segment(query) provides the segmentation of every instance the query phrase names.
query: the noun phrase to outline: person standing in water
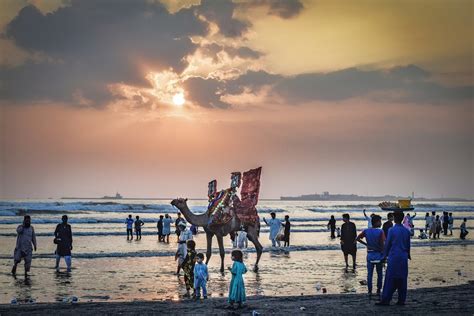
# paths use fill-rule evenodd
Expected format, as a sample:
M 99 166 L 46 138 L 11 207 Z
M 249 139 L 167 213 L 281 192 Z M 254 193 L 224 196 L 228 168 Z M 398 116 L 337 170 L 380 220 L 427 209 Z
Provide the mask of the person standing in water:
M 140 220 L 139 216 L 136 216 L 136 219 L 134 224 L 135 226 L 136 240 L 141 240 L 141 228 L 144 224 L 145 223 L 141 220 Z
M 162 215 L 160 215 L 157 224 L 158 237 L 158 241 L 160 242 L 164 241 L 163 232 L 163 220 L 164 216 Z
M 204 260 L 204 254 L 199 252 L 196 256 L 197 260 L 196 264 L 194 266 L 194 278 L 195 300 L 200 299 L 201 291 L 202 288 L 202 294 L 204 299 L 207 299 L 207 282 L 209 279 L 208 269 L 207 265 L 203 262 Z
M 169 214 L 165 214 L 165 216 L 163 220 L 163 241 L 165 241 L 165 236 L 166 238 L 166 243 L 169 243 L 169 238 L 171 231 L 171 224 L 173 221 Z
M 127 231 L 127 240 L 133 240 L 133 227 L 134 221 L 131 214 L 129 214 L 128 217 L 125 222 L 126 223 Z
M 463 241 L 467 235 L 470 232 L 468 232 L 466 227 L 467 219 L 468 218 L 464 218 L 462 224 L 460 226 L 460 237 Z
M 335 234 L 336 226 L 336 221 L 334 215 L 331 215 L 331 217 L 327 225 L 328 229 L 330 229 L 331 233 L 330 237 L 331 239 L 335 239 L 336 238 Z
M 356 240 L 357 234 L 356 225 L 350 221 L 350 217 L 347 213 L 343 215 L 343 223 L 341 227 L 341 248 L 343 252 L 346 266 L 346 272 L 349 266 L 348 261 L 348 255 L 352 256 L 353 269 L 356 270 L 356 257 L 357 249 Z
M 364 208 L 363 213 L 365 220 L 366 218 L 367 223 L 367 227 L 370 228 L 372 227 L 372 223 L 371 219 L 374 214 L 373 212 L 370 216 L 368 216 L 366 215 L 366 211 Z
M 196 243 L 192 240 L 188 240 L 186 244 L 187 246 L 187 254 L 183 262 L 181 267 L 182 267 L 184 274 L 184 278 L 187 294 L 186 292 L 186 297 L 190 297 L 190 292 L 192 289 L 193 293 L 193 297 L 194 295 L 194 270 L 196 253 L 195 248 Z
M 284 247 L 289 247 L 290 245 L 290 232 L 291 224 L 289 220 L 289 215 L 285 215 L 285 222 L 281 224 L 284 228 L 284 235 L 283 239 L 284 243 Z
M 188 240 L 193 240 L 193 236 L 190 230 L 187 229 L 186 224 L 183 220 L 178 224 L 178 228 L 180 231 L 178 243 L 178 248 L 174 259 L 178 261 L 178 263 L 176 275 L 179 275 L 182 263 L 183 263 L 185 258 L 187 254 L 187 244 L 186 244 Z
M 425 231 L 428 232 L 431 228 L 432 223 L 432 219 L 429 213 L 430 212 L 426 212 L 425 217 Z
M 448 220 L 448 228 L 450 232 L 450 236 L 454 235 L 453 234 L 453 228 L 454 222 L 453 213 L 449 213 Z
M 383 225 L 382 229 L 384 232 L 386 238 L 388 235 L 389 229 L 393 227 L 393 212 L 392 214 L 391 212 L 387 214 L 387 220 Z
M 407 290 L 408 266 L 408 260 L 411 260 L 410 251 L 410 233 L 402 224 L 404 216 L 403 212 L 394 212 L 394 218 L 395 224 L 389 231 L 388 237 L 385 243 L 384 252 L 384 258 L 388 258 L 388 265 L 385 278 L 382 297 L 380 302 L 376 303 L 376 305 L 389 305 L 395 290 L 398 290 L 398 300 L 397 305 L 404 305 L 406 300 Z
M 442 227 L 441 220 L 439 215 L 436 215 L 436 217 L 433 225 L 434 227 L 434 234 L 433 239 L 440 238 L 440 233 L 442 229 Z
M 380 229 L 382 224 L 380 215 L 373 215 L 372 218 L 372 228 L 365 229 L 357 236 L 356 241 L 360 242 L 367 246 L 367 281 L 368 291 L 369 295 L 372 295 L 372 287 L 373 271 L 375 266 L 377 273 L 377 290 L 376 294 L 380 295 L 382 287 L 383 275 L 383 262 L 382 264 L 384 246 L 385 240 L 385 235 L 382 229 Z M 366 242 L 361 241 L 362 237 L 366 239 Z
M 175 232 L 178 238 L 179 241 L 179 238 L 181 231 L 179 228 L 179 224 L 182 222 L 185 222 L 184 218 L 181 217 L 181 213 L 179 211 L 177 214 L 177 219 L 175 221 Z
M 442 223 L 443 231 L 443 235 L 446 236 L 447 236 L 448 232 L 449 222 L 449 216 L 447 211 L 443 212 Z
M 67 215 L 62 215 L 62 223 L 58 224 L 56 227 L 54 234 L 55 239 L 54 240 L 55 244 L 57 244 L 56 255 L 56 262 L 55 266 L 56 272 L 60 272 L 59 266 L 61 257 L 64 257 L 67 267 L 67 272 L 71 272 L 71 251 L 73 248 L 72 244 L 73 242 L 71 225 L 68 224 L 68 219 Z
M 271 219 L 267 221 L 264 217 L 263 219 L 264 221 L 270 228 L 269 239 L 272 243 L 272 247 L 275 247 L 277 243 L 279 248 L 281 246 L 280 241 L 276 239 L 276 237 L 282 224 L 280 220 L 276 219 L 276 215 L 273 211 L 269 214 L 271 215 Z
M 16 230 L 17 234 L 16 246 L 14 252 L 14 264 L 11 273 L 16 276 L 17 265 L 21 262 L 22 258 L 24 262 L 25 271 L 24 272 L 26 278 L 30 270 L 32 258 L 32 252 L 37 250 L 37 245 L 35 232 L 33 226 L 31 226 L 31 217 L 25 214 L 24 219 L 22 224 L 18 226 Z

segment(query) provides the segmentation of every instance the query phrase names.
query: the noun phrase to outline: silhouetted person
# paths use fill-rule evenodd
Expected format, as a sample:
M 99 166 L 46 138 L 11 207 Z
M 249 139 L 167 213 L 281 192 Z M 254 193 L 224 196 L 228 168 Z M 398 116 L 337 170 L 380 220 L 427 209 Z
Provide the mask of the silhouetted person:
M 395 291 L 398 291 L 398 300 L 397 305 L 404 305 L 406 300 L 408 271 L 408 260 L 411 260 L 410 251 L 410 233 L 402 224 L 404 216 L 404 212 L 394 212 L 394 218 L 395 224 L 389 231 L 384 250 L 384 257 L 388 259 L 388 266 L 386 272 L 382 298 L 376 305 L 389 305 Z
M 22 258 L 24 262 L 25 272 L 25 278 L 30 270 L 32 258 L 32 250 L 36 251 L 37 249 L 36 237 L 34 229 L 31 225 L 31 218 L 29 215 L 25 215 L 24 218 L 23 223 L 17 227 L 17 237 L 16 246 L 14 252 L 14 263 L 11 273 L 16 276 L 17 265 L 21 262 Z
M 331 217 L 327 225 L 331 232 L 331 236 L 330 234 L 331 239 L 335 239 L 336 238 L 335 234 L 336 226 L 336 221 L 334 215 L 331 215 Z
M 179 237 L 181 233 L 181 229 L 180 231 L 179 225 L 181 222 L 185 222 L 185 219 L 181 217 L 181 213 L 179 211 L 177 214 L 177 219 L 175 221 L 175 230 L 176 228 L 175 232 L 178 238 L 179 241 Z
M 346 266 L 346 272 L 349 266 L 348 261 L 348 255 L 352 255 L 353 269 L 356 269 L 356 258 L 357 246 L 355 241 L 357 236 L 356 227 L 354 223 L 350 221 L 350 217 L 347 213 L 343 215 L 343 223 L 341 227 L 341 248 L 343 252 Z
M 128 216 L 128 217 L 125 222 L 126 223 L 127 231 L 127 240 L 133 240 L 133 226 L 134 222 L 130 213 Z
M 460 226 L 460 237 L 463 241 L 464 240 L 468 233 L 469 233 L 466 228 L 467 218 L 464 218 L 462 224 Z
M 282 225 L 284 228 L 284 235 L 283 239 L 284 243 L 284 247 L 289 247 L 290 245 L 290 232 L 291 224 L 289 220 L 289 216 L 287 215 L 286 214 L 284 219 L 285 219 L 284 223 L 282 223 Z
M 448 228 L 450 232 L 451 237 L 453 234 L 453 228 L 454 222 L 453 213 L 449 213 L 448 220 Z
M 393 227 L 393 213 L 388 213 L 387 216 L 387 220 L 383 225 L 382 229 L 384 232 L 386 238 L 388 235 L 389 229 Z
M 72 244 L 73 242 L 71 226 L 67 223 L 68 219 L 67 215 L 62 215 L 62 223 L 57 225 L 54 233 L 55 239 L 55 243 L 57 244 L 56 255 L 56 263 L 55 268 L 58 273 L 59 271 L 59 266 L 61 257 L 64 257 L 67 267 L 67 272 L 71 272 L 71 251 L 73 247 Z
M 157 223 L 158 237 L 158 241 L 160 242 L 164 241 L 163 230 L 163 220 L 164 216 L 162 215 L 160 215 Z
M 449 217 L 448 212 L 443 212 L 442 224 L 443 230 L 443 235 L 445 235 L 446 236 L 448 232 L 449 222 Z
M 141 239 L 141 228 L 144 224 L 144 222 L 138 218 L 140 217 L 138 216 L 136 216 L 135 225 L 136 240 Z

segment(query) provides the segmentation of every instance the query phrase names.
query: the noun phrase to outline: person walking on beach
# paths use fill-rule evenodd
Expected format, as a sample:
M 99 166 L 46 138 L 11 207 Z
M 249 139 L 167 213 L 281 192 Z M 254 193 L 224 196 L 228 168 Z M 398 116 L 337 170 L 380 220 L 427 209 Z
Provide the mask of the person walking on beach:
M 426 212 L 425 217 L 425 228 L 426 232 L 429 232 L 431 228 L 432 222 L 432 218 L 429 213 L 430 212 Z
M 463 241 L 464 240 L 468 233 L 469 233 L 466 228 L 467 218 L 464 218 L 462 224 L 460 226 L 460 237 Z
M 178 224 L 178 228 L 180 231 L 178 242 L 178 248 L 175 256 L 175 260 L 178 260 L 178 263 L 176 275 L 179 275 L 182 263 L 183 263 L 185 258 L 187 254 L 187 248 L 186 244 L 188 240 L 193 240 L 193 236 L 190 230 L 187 229 L 186 224 L 183 220 Z
M 264 221 L 270 228 L 269 239 L 272 243 L 272 247 L 275 247 L 277 243 L 279 248 L 281 246 L 280 241 L 276 238 L 282 224 L 280 220 L 276 219 L 276 215 L 273 211 L 269 214 L 271 215 L 271 219 L 267 221 L 264 217 L 263 219 Z
M 448 220 L 448 228 L 450 232 L 450 236 L 454 235 L 453 234 L 453 228 L 454 222 L 453 213 L 449 213 Z
M 446 236 L 447 236 L 448 232 L 449 222 L 449 217 L 448 212 L 444 211 L 443 214 L 442 221 L 443 235 Z
M 193 293 L 193 297 L 194 295 L 194 270 L 196 253 L 195 248 L 196 243 L 192 240 L 188 240 L 186 244 L 187 246 L 187 254 L 182 264 L 182 268 L 184 273 L 184 278 L 187 294 L 186 292 L 186 297 L 190 297 L 190 292 L 192 289 Z
M 331 233 L 330 237 L 331 239 L 335 239 L 336 238 L 335 234 L 336 226 L 336 221 L 334 215 L 331 215 L 331 217 L 327 225 L 328 229 L 330 229 Z
M 25 272 L 25 277 L 27 277 L 29 270 L 30 272 L 32 257 L 32 250 L 37 251 L 37 245 L 35 232 L 33 226 L 31 226 L 31 218 L 29 215 L 25 215 L 22 224 L 18 226 L 16 230 L 17 234 L 16 246 L 14 252 L 14 264 L 11 273 L 16 276 L 17 265 L 21 262 L 22 258 L 24 261 Z
M 164 216 L 162 215 L 160 215 L 157 223 L 158 239 L 159 242 L 163 242 L 164 241 L 163 232 L 163 220 Z
M 181 217 L 181 213 L 179 211 L 177 214 L 177 219 L 175 221 L 175 232 L 178 238 L 178 240 L 181 232 L 181 230 L 179 229 L 179 225 L 181 222 L 185 222 L 184 218 Z
M 134 222 L 130 213 L 128 216 L 128 217 L 125 222 L 126 223 L 127 231 L 127 240 L 133 240 L 133 226 Z
M 436 223 L 436 212 L 434 211 L 432 212 L 431 221 L 431 225 L 429 229 L 429 236 L 431 240 L 432 236 L 433 236 L 434 239 L 435 237 L 437 224 Z
M 245 303 L 246 299 L 245 286 L 243 278 L 243 274 L 247 273 L 247 269 L 243 262 L 243 253 L 239 250 L 234 250 L 231 254 L 231 258 L 233 262 L 232 268 L 228 267 L 232 275 L 232 278 L 230 283 L 228 300 L 230 309 L 234 309 L 234 304 L 237 303 L 239 308 L 241 308 L 243 303 Z
M 439 215 L 436 215 L 436 217 L 433 225 L 434 227 L 434 234 L 433 239 L 440 238 L 440 233 L 442 229 L 442 227 L 441 220 Z
M 72 244 L 73 242 L 71 225 L 68 224 L 68 219 L 67 215 L 62 215 L 62 223 L 57 225 L 54 234 L 54 238 L 55 236 L 54 242 L 57 246 L 56 253 L 56 262 L 55 266 L 56 272 L 60 272 L 59 266 L 61 257 L 64 257 L 67 267 L 67 272 L 71 272 L 71 251 L 73 248 Z
M 169 243 L 169 238 L 171 231 L 171 224 L 173 221 L 169 214 L 165 214 L 165 216 L 163 220 L 163 241 L 165 241 L 165 236 L 166 238 L 166 243 Z
M 356 240 L 357 234 L 356 225 L 350 221 L 350 217 L 347 213 L 343 215 L 343 223 L 341 227 L 341 248 L 343 252 L 346 266 L 346 273 L 349 266 L 348 261 L 348 255 L 352 256 L 353 269 L 356 270 L 356 255 L 357 249 Z
M 235 243 L 235 248 L 242 249 L 244 249 L 248 247 L 248 244 L 247 231 L 246 231 L 244 226 L 242 226 L 236 237 L 234 237 L 236 242 Z
M 209 279 L 208 269 L 207 265 L 203 262 L 204 260 L 204 255 L 203 253 L 199 253 L 196 255 L 197 261 L 194 267 L 194 280 L 195 298 L 196 300 L 200 299 L 201 293 L 201 288 L 202 290 L 202 294 L 204 299 L 207 299 L 207 282 Z
M 290 245 L 290 232 L 291 224 L 289 220 L 289 215 L 285 215 L 285 222 L 281 224 L 284 228 L 284 234 L 283 239 L 284 243 L 284 247 L 289 247 Z
M 384 246 L 385 240 L 385 235 L 382 229 L 380 229 L 382 223 L 380 215 L 373 215 L 372 218 L 372 228 L 365 229 L 357 236 L 356 241 L 357 241 L 367 246 L 367 281 L 368 291 L 369 295 L 372 295 L 372 287 L 373 271 L 375 266 L 377 273 L 377 290 L 376 294 L 379 295 L 381 291 L 383 278 L 383 262 L 382 264 Z M 366 239 L 366 242 L 361 241 L 362 237 Z
M 134 225 L 135 226 L 136 240 L 141 240 L 141 228 L 144 224 L 145 223 L 141 220 L 140 220 L 139 216 L 136 216 L 136 219 Z
M 395 290 L 398 290 L 398 300 L 397 305 L 404 305 L 406 300 L 407 290 L 408 266 L 408 260 L 411 260 L 410 251 L 410 233 L 402 224 L 404 216 L 403 212 L 395 212 L 394 217 L 395 225 L 390 230 L 384 248 L 384 258 L 388 258 L 388 262 L 381 301 L 375 304 L 378 305 L 389 305 Z
M 370 228 L 372 227 L 371 217 L 375 214 L 373 213 L 369 216 L 366 215 L 366 211 L 364 208 L 363 213 L 365 220 L 366 218 L 367 223 L 367 227 Z
M 383 225 L 382 230 L 384 231 L 385 239 L 388 235 L 389 229 L 393 227 L 393 212 L 392 214 L 391 212 L 387 214 L 387 220 Z

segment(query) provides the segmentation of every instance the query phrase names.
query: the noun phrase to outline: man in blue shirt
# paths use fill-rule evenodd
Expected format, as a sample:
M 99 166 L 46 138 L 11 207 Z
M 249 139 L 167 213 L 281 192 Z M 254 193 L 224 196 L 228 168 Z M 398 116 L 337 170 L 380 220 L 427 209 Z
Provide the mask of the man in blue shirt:
M 377 274 L 377 295 L 380 295 L 381 290 L 382 286 L 383 275 L 383 266 L 382 262 L 385 238 L 384 230 L 380 229 L 382 222 L 381 217 L 378 215 L 373 215 L 371 221 L 372 219 L 372 228 L 365 229 L 357 236 L 356 241 L 357 241 L 367 246 L 367 267 L 368 271 L 367 276 L 367 281 L 368 291 L 369 295 L 372 295 L 372 283 L 374 267 L 376 268 Z M 362 241 L 362 237 L 366 239 L 366 242 Z
M 404 212 L 394 212 L 394 218 L 395 224 L 389 231 L 384 250 L 384 257 L 388 259 L 388 266 L 386 272 L 382 298 L 376 305 L 389 305 L 395 290 L 398 290 L 398 300 L 397 305 L 404 305 L 406 300 L 408 271 L 408 260 L 411 259 L 410 252 L 410 232 L 401 224 L 404 217 Z
M 127 227 L 127 239 L 128 241 L 130 236 L 130 240 L 133 240 L 133 228 L 134 220 L 132 219 L 132 215 L 130 214 L 126 220 L 125 222 Z

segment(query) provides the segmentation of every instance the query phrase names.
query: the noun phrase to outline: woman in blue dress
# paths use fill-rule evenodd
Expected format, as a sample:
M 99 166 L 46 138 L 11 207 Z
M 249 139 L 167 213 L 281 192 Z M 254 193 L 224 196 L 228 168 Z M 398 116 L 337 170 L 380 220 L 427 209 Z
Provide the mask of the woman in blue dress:
M 234 304 L 237 303 L 239 308 L 241 308 L 243 303 L 246 301 L 245 287 L 243 278 L 243 274 L 247 273 L 247 269 L 243 262 L 243 253 L 239 250 L 235 250 L 231 252 L 231 257 L 234 262 L 232 268 L 229 268 L 232 274 L 232 277 L 229 290 L 229 294 L 228 301 L 230 305 L 229 308 L 232 309 L 234 308 Z

